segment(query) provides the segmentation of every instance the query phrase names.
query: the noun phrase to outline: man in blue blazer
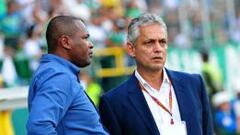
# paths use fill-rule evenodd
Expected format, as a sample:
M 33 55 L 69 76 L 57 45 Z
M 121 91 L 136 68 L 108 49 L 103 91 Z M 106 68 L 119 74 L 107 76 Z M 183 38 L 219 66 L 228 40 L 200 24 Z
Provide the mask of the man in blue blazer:
M 130 79 L 101 97 L 99 109 L 102 121 L 111 134 L 116 135 L 188 135 L 213 135 L 213 130 L 212 119 L 208 100 L 204 84 L 202 78 L 197 74 L 191 74 L 174 71 L 164 68 L 167 52 L 167 29 L 166 25 L 161 18 L 153 14 L 143 14 L 143 15 L 131 21 L 128 28 L 128 37 L 127 46 L 128 54 L 134 58 L 136 62 L 136 69 Z

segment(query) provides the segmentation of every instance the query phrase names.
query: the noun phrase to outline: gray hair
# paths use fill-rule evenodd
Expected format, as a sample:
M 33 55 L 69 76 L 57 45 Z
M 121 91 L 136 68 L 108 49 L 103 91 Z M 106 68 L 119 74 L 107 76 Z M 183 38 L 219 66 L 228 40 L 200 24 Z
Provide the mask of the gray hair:
M 158 24 L 163 27 L 167 35 L 167 27 L 165 23 L 162 18 L 155 14 L 153 14 L 145 13 L 138 17 L 133 19 L 130 23 L 128 27 L 128 33 L 127 38 L 128 42 L 130 42 L 134 45 L 139 35 L 140 35 L 139 31 L 139 27 L 142 26 L 152 24 L 156 24 L 154 23 Z

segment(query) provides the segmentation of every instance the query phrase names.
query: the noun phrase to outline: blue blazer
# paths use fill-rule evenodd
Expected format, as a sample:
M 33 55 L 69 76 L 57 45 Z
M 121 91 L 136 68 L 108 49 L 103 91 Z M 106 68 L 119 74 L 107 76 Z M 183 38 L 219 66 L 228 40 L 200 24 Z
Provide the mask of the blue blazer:
M 158 135 L 160 134 L 150 110 L 142 92 L 138 84 L 138 81 L 134 74 L 125 82 L 116 88 L 108 92 L 101 97 L 99 109 L 102 121 L 108 130 L 110 134 L 115 135 Z M 209 104 L 208 99 L 203 81 L 200 75 L 195 74 L 191 74 L 180 72 L 168 70 L 166 69 L 168 76 L 172 82 L 173 87 L 176 95 L 180 112 L 181 119 L 186 122 L 187 129 L 188 135 L 213 135 L 213 131 L 212 118 Z

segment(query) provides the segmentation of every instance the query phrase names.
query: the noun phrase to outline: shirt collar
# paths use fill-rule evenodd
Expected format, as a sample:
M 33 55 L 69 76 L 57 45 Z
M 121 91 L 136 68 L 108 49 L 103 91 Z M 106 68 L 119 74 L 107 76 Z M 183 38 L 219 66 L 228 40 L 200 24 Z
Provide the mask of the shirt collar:
M 142 77 L 137 70 L 136 68 L 135 75 L 136 77 L 140 83 L 144 86 L 150 86 Z M 168 76 L 166 72 L 166 70 L 167 69 L 163 68 L 163 84 L 165 82 L 170 83 L 169 77 Z
M 163 82 L 171 83 L 170 82 L 170 80 L 168 76 L 165 68 L 163 68 Z
M 44 54 L 42 57 L 40 62 L 54 61 L 61 64 L 62 65 L 70 70 L 73 74 L 78 75 L 80 71 L 80 68 L 75 65 L 69 61 L 59 56 L 52 54 Z

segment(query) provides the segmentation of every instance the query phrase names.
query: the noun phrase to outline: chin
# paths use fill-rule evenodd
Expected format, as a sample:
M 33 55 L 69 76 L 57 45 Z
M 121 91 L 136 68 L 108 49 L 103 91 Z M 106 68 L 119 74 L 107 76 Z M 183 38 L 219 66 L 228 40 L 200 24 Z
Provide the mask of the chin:
M 83 63 L 85 64 L 81 63 L 79 67 L 81 67 L 82 68 L 87 66 L 91 64 L 91 62 L 86 62 L 88 63 Z
M 154 71 L 158 71 L 163 69 L 163 66 L 153 66 L 150 68 Z

